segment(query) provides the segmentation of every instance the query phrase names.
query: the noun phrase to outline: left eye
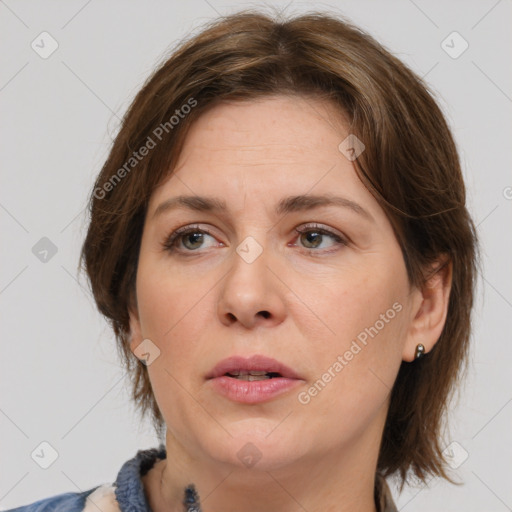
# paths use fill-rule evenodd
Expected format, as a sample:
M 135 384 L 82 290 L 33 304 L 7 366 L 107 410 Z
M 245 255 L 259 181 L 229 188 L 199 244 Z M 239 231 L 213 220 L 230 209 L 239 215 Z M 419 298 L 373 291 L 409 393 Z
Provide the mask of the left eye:
M 323 249 L 337 245 L 346 245 L 346 242 L 338 235 L 322 228 L 314 227 L 307 227 L 299 229 L 297 227 L 295 232 L 299 233 L 299 237 L 297 238 L 306 249 Z

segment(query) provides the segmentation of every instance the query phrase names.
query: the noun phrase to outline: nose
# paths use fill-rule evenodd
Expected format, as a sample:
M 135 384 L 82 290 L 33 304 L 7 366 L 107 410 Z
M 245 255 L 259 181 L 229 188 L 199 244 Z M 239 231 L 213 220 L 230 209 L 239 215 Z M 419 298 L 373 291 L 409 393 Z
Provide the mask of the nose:
M 221 282 L 218 304 L 218 314 L 222 323 L 228 326 L 237 323 L 248 329 L 254 328 L 260 325 L 269 327 L 278 325 L 285 320 L 286 308 L 283 294 L 285 288 L 268 265 L 270 263 L 267 250 L 263 250 L 257 259 L 251 262 L 247 261 L 237 253 L 233 253 L 230 263 L 231 267 Z

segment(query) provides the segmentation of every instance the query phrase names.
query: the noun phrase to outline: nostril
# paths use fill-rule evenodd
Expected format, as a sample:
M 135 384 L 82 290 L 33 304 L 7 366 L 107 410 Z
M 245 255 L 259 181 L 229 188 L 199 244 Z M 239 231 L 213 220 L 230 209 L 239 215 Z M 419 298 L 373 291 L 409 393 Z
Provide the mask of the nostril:
M 267 311 L 262 311 L 258 313 L 260 315 L 267 319 L 270 317 L 270 313 Z

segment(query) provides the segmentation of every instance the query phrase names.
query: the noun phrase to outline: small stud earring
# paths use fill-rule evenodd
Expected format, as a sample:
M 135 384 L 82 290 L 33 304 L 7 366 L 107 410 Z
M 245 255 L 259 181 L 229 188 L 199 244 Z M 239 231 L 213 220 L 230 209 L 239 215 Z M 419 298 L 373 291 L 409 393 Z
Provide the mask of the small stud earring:
M 418 359 L 424 355 L 425 353 L 425 348 L 423 344 L 418 344 L 416 348 L 414 360 Z

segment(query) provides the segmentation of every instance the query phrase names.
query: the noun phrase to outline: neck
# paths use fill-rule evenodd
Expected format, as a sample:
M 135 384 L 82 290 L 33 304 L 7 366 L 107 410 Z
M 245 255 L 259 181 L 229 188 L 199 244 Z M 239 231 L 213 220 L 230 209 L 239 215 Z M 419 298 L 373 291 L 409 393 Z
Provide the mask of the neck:
M 151 508 L 155 512 L 183 512 L 188 509 L 183 505 L 187 487 L 194 486 L 202 512 L 226 509 L 229 503 L 229 509 L 247 512 L 266 512 L 271 509 L 283 512 L 295 512 L 302 509 L 311 512 L 346 512 L 356 510 L 363 512 L 376 512 L 374 497 L 375 474 L 385 414 L 356 439 L 352 439 L 338 448 L 315 453 L 287 463 L 275 460 L 265 465 L 262 460 L 249 468 L 240 463 L 218 461 L 186 449 L 168 430 L 166 437 L 167 459 L 160 461 L 142 478 Z

